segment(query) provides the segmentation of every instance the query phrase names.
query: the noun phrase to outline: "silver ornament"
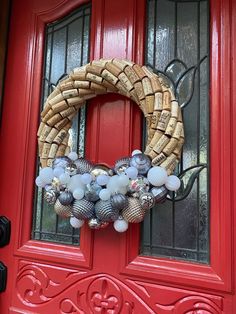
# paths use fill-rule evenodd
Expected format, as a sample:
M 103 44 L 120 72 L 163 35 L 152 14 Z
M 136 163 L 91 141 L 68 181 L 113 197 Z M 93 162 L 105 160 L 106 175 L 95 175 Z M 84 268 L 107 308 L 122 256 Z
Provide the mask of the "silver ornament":
M 46 191 L 45 190 L 44 196 L 44 200 L 45 198 L 46 202 L 52 205 L 54 205 L 57 199 L 58 194 L 57 194 L 55 190 L 51 189 Z
M 105 165 L 101 164 L 97 164 L 99 165 L 96 165 L 91 169 L 90 174 L 94 176 L 95 178 L 100 175 L 105 175 L 112 176 L 113 174 L 113 170 Z
M 61 184 L 60 180 L 56 177 L 54 177 L 51 183 L 52 188 L 58 191 L 60 191 Z
M 75 175 L 77 172 L 77 167 L 75 163 L 71 162 L 65 167 L 65 173 L 69 174 L 71 176 Z
M 99 194 L 102 189 L 102 187 L 95 182 L 91 182 L 91 183 L 86 185 L 85 194 L 85 196 L 86 200 L 90 201 L 95 202 L 98 200 L 99 200 Z
M 168 189 L 167 189 L 164 184 L 163 186 L 159 187 L 154 187 L 151 189 L 151 193 L 153 194 L 155 201 L 155 203 L 160 203 L 164 201 L 165 201 L 166 197 L 168 193 Z
M 143 221 L 146 211 L 142 208 L 140 203 L 138 199 L 137 198 L 129 197 L 128 196 L 128 201 L 127 205 L 122 211 L 122 216 L 127 222 L 134 223 L 138 223 L 142 221 Z
M 78 219 L 83 220 L 83 219 L 87 219 L 91 218 L 94 214 L 94 204 L 91 202 L 85 199 L 80 199 L 82 200 L 75 200 L 73 204 L 73 207 L 72 212 L 74 216 Z
M 70 205 L 62 205 L 58 199 L 57 200 L 54 206 L 54 208 L 55 212 L 60 216 L 64 218 L 69 217 L 73 216 L 72 215 L 72 206 Z
M 59 157 L 55 158 L 52 164 L 52 168 L 60 167 L 64 168 L 71 162 L 69 158 L 66 156 L 61 156 L 63 157 Z
M 73 194 L 69 191 L 65 191 L 61 193 L 58 198 L 61 204 L 64 205 L 68 205 L 72 203 L 74 199 L 73 196 Z
M 89 173 L 93 167 L 93 164 L 89 161 L 83 158 L 80 158 L 75 161 L 74 162 L 75 166 L 76 165 L 77 170 L 77 174 L 80 174 Z
M 93 217 L 89 219 L 88 222 L 88 226 L 92 229 L 99 229 L 101 227 L 101 223 L 99 219 L 94 217 Z
M 97 218 L 103 222 L 107 222 L 116 220 L 119 216 L 119 211 L 116 209 L 112 208 L 111 203 L 109 200 L 105 201 L 99 200 L 95 205 L 95 211 Z
M 149 191 L 150 184 L 147 178 L 143 176 L 139 175 L 136 179 L 130 180 L 128 187 L 128 192 L 132 194 L 132 193 L 147 192 Z
M 131 166 L 135 167 L 138 171 L 139 174 L 144 175 L 146 174 L 151 167 L 151 159 L 146 155 L 142 153 L 138 154 L 136 154 L 131 158 L 130 162 L 130 166 Z
M 122 158 L 116 161 L 114 169 L 117 174 L 119 175 L 125 172 L 125 171 L 130 165 L 130 159 L 129 157 L 125 157 L 123 158 Z
M 140 203 L 142 208 L 145 210 L 147 210 L 151 208 L 155 205 L 155 199 L 152 193 L 142 193 L 140 197 L 139 198 Z
M 127 204 L 127 197 L 124 195 L 120 193 L 117 193 L 113 195 L 110 198 L 110 200 L 112 208 L 119 210 L 119 211 L 123 209 Z

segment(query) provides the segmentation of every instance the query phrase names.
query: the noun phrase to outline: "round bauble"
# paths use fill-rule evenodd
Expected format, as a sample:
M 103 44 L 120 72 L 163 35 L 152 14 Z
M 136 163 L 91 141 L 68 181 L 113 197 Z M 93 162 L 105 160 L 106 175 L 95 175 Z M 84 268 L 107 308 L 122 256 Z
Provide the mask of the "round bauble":
M 101 190 L 102 189 L 100 185 L 99 185 L 95 182 L 91 182 L 90 184 L 86 185 L 85 192 L 85 197 L 88 201 L 95 202 L 98 200 L 99 200 L 99 194 Z
M 64 218 L 69 217 L 73 216 L 72 215 L 72 206 L 70 205 L 62 205 L 59 200 L 58 198 L 54 206 L 54 211 L 60 216 Z
M 147 178 L 150 183 L 154 186 L 161 186 L 166 183 L 168 177 L 167 173 L 165 169 L 159 166 L 154 166 L 156 167 L 153 167 L 148 171 Z
M 114 169 L 115 171 L 118 175 L 124 173 L 127 168 L 129 167 L 130 163 L 130 159 L 129 157 L 126 157 L 122 158 L 116 161 Z
M 71 162 L 69 158 L 67 156 L 64 156 L 60 157 L 56 157 L 53 162 L 52 164 L 52 168 L 60 167 L 64 168 Z
M 151 167 L 151 159 L 146 155 L 142 153 L 138 154 L 136 154 L 131 158 L 130 162 L 130 166 L 135 167 L 140 175 L 145 175 Z
M 54 205 L 56 202 L 58 194 L 57 194 L 55 190 L 49 189 L 51 190 L 46 191 L 44 194 L 44 198 L 46 201 L 48 203 L 52 205 Z
M 53 169 L 53 173 L 55 177 L 59 178 L 61 174 L 64 174 L 64 168 L 60 167 L 57 167 Z
M 96 179 L 97 184 L 101 185 L 99 186 L 103 186 L 107 185 L 108 181 L 109 183 L 109 178 L 111 178 L 107 175 L 103 174 L 99 175 L 96 177 Z
M 36 185 L 39 187 L 45 187 L 46 183 L 42 181 L 43 180 L 39 177 L 41 176 L 38 176 L 35 181 Z
M 70 182 L 70 178 L 71 178 L 69 174 L 65 173 L 64 173 L 59 176 L 59 180 L 61 183 L 61 184 L 65 185 L 63 184 L 68 184 Z
M 117 193 L 113 195 L 110 198 L 110 200 L 112 208 L 117 209 L 115 210 L 121 211 L 126 206 L 128 201 L 126 196 L 120 193 Z
M 181 183 L 180 179 L 176 176 L 174 175 L 170 175 L 170 177 L 169 175 L 165 184 L 166 188 L 171 191 L 177 191 L 179 188 L 181 184 Z
M 84 196 L 84 190 L 80 188 L 76 188 L 78 189 L 75 189 L 73 193 L 73 197 L 77 200 L 79 200 L 83 198 Z
M 91 183 L 93 178 L 91 174 L 89 173 L 85 173 L 83 174 L 82 174 L 81 178 L 81 182 L 86 185 Z
M 59 196 L 58 199 L 62 205 L 68 205 L 72 203 L 74 199 L 72 193 L 68 191 L 66 191 L 62 192 Z
M 71 176 L 74 176 L 77 172 L 77 168 L 75 164 L 75 163 L 72 162 L 68 164 L 65 168 L 65 173 Z
M 39 173 L 39 176 L 43 182 L 47 184 L 50 183 L 51 183 L 52 179 L 53 181 L 54 176 L 53 169 L 49 167 L 44 167 L 46 168 L 41 169 Z
M 154 187 L 151 189 L 151 193 L 152 193 L 155 199 L 155 203 L 160 203 L 164 201 L 165 200 L 168 193 L 168 189 L 167 189 L 164 184 L 163 186 L 159 187 Z
M 58 191 L 60 190 L 61 184 L 60 180 L 56 177 L 55 176 L 51 182 L 51 184 L 52 188 L 53 188 Z
M 101 223 L 99 219 L 95 217 L 93 217 L 89 219 L 88 222 L 88 226 L 92 229 L 100 229 L 101 225 Z
M 118 184 L 123 187 L 128 185 L 129 183 L 129 177 L 125 174 L 120 174 L 118 180 Z
M 145 210 L 147 210 L 151 208 L 155 205 L 155 199 L 152 193 L 142 193 L 139 198 L 140 203 L 142 208 Z
M 113 170 L 105 165 L 101 164 L 97 164 L 99 165 L 96 165 L 92 168 L 90 172 L 92 176 L 94 176 L 96 178 L 100 175 L 105 175 L 112 176 L 113 174 Z
M 80 220 L 75 217 L 71 217 L 70 219 L 70 223 L 73 228 L 79 228 L 83 226 L 84 222 L 84 220 Z
M 128 167 L 125 171 L 126 175 L 131 179 L 136 179 L 138 175 L 138 171 L 137 168 L 133 167 Z
M 77 174 L 82 174 L 89 173 L 93 167 L 93 164 L 89 161 L 83 158 L 80 158 L 74 161 L 75 166 L 76 164 L 77 170 Z
M 126 206 L 122 211 L 122 216 L 127 222 L 134 223 L 138 223 L 142 221 L 143 221 L 146 211 L 142 208 L 140 203 L 138 199 L 132 197 L 128 197 L 128 202 Z
M 128 192 L 133 193 L 142 192 L 146 192 L 148 191 L 150 186 L 149 183 L 149 182 L 146 177 L 140 175 L 135 179 L 131 180 L 128 187 Z
M 135 149 L 137 150 L 133 150 L 131 155 L 133 156 L 137 154 L 141 154 L 143 152 L 141 150 Z
M 92 217 L 94 213 L 94 204 L 91 202 L 86 200 L 86 199 L 83 199 L 79 200 L 75 200 L 73 204 L 72 214 L 78 219 L 82 220 L 84 219 L 88 219 Z
M 116 209 L 112 208 L 110 200 L 106 201 L 99 200 L 95 205 L 95 211 L 96 215 L 99 220 L 107 222 L 116 220 L 119 216 L 119 211 Z
M 67 185 L 68 191 L 69 189 L 72 193 L 78 188 L 85 189 L 85 185 L 84 185 L 81 180 L 81 176 L 82 175 L 79 174 L 75 175 L 71 177 L 70 178 L 69 183 Z
M 77 160 L 78 158 L 78 154 L 75 152 L 71 152 L 68 154 L 68 158 L 73 161 Z
M 111 196 L 111 194 L 109 190 L 107 189 L 102 189 L 99 193 L 99 198 L 104 201 L 109 200 Z
M 128 222 L 126 221 L 121 217 L 120 219 L 120 217 L 115 221 L 114 222 L 113 226 L 116 231 L 121 233 L 126 231 L 128 228 Z

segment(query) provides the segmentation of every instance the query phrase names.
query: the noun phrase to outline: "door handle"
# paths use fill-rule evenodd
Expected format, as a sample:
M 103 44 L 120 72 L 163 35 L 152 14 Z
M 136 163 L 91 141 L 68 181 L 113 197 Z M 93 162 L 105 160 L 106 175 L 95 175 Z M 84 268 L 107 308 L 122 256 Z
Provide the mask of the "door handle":
M 11 228 L 11 224 L 9 220 L 4 216 L 0 216 L 0 247 L 3 247 L 9 243 L 10 239 Z
M 6 288 L 7 278 L 7 268 L 1 261 L 0 264 L 0 292 L 4 292 Z

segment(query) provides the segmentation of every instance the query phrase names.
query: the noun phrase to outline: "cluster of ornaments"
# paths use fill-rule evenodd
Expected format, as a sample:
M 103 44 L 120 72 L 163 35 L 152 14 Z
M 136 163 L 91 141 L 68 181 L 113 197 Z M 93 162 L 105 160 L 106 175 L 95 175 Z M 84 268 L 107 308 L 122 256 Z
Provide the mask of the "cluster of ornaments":
M 166 170 L 159 166 L 152 166 L 151 159 L 139 150 L 132 151 L 132 156 L 119 159 L 115 164 L 114 169 L 109 168 L 103 165 L 95 165 L 83 158 L 78 158 L 77 153 L 71 152 L 68 156 L 58 157 L 53 161 L 52 167 L 47 167 L 40 170 L 39 175 L 36 179 L 36 185 L 45 189 L 44 197 L 48 203 L 54 205 L 54 209 L 57 214 L 64 218 L 70 218 L 70 224 L 75 228 L 80 228 L 86 220 L 90 228 L 95 229 L 105 228 L 109 223 L 113 222 L 114 228 L 117 232 L 125 232 L 128 228 L 128 223 L 139 223 L 143 220 L 148 210 L 157 204 L 164 201 L 169 191 L 176 191 L 180 186 L 180 182 L 179 178 L 173 175 L 168 176 Z

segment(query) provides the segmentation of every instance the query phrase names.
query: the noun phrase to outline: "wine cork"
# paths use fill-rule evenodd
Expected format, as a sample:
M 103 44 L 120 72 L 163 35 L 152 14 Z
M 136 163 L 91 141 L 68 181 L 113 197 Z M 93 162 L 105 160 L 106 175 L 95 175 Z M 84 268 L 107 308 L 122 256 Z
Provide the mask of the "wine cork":
M 48 156 L 48 158 L 55 158 L 57 150 L 58 150 L 58 145 L 54 143 L 51 145 L 51 146 Z
M 68 108 L 68 105 L 66 101 L 64 100 L 58 103 L 53 105 L 52 108 L 53 113 L 55 114 L 63 110 Z
M 62 92 L 66 90 L 69 90 L 74 88 L 74 81 L 69 81 L 71 82 L 61 82 L 59 85 L 59 87 Z
M 93 74 L 97 76 L 101 76 L 102 70 L 103 72 L 103 67 L 102 67 L 95 65 L 87 65 L 86 68 L 86 72 Z
M 145 99 L 140 101 L 139 100 L 139 104 L 140 108 L 142 111 L 146 119 L 148 115 L 149 115 L 147 109 L 146 100 Z
M 82 81 L 86 80 L 86 72 L 84 71 L 78 71 L 80 72 L 75 72 L 70 74 L 71 79 L 73 79 L 75 81 Z
M 174 132 L 176 126 L 177 120 L 175 118 L 171 117 L 166 128 L 165 133 L 167 135 L 172 136 L 172 135 Z
M 47 163 L 47 159 L 44 159 L 40 158 L 40 163 L 42 168 L 49 166 L 48 165 Z
M 179 139 L 181 136 L 183 128 L 183 124 L 181 122 L 177 122 L 173 135 L 174 138 Z
M 117 87 L 113 85 L 105 79 L 103 79 L 103 83 L 102 83 L 104 87 L 105 87 L 109 90 L 107 91 L 116 92 L 118 91 L 118 88 Z
M 57 144 L 61 144 L 65 137 L 66 137 L 67 133 L 67 131 L 63 129 L 62 128 L 55 138 L 53 142 Z
M 149 113 L 153 113 L 154 109 L 154 105 L 155 99 L 154 95 L 149 95 L 151 96 L 147 96 L 145 97 L 146 103 L 147 112 Z
M 156 130 L 151 128 L 148 130 L 148 134 L 147 145 L 150 143 L 154 135 Z
M 63 100 L 64 100 L 64 98 L 62 94 L 61 93 L 57 95 L 53 98 L 49 100 L 48 101 L 48 102 L 51 106 Z
M 112 63 L 122 70 L 122 71 L 128 66 L 127 63 L 126 63 L 122 60 L 121 60 L 114 58 L 112 61 Z
M 47 122 L 51 117 L 53 117 L 54 114 L 52 109 L 50 109 L 47 113 L 42 119 L 43 122 Z
M 180 108 L 179 108 L 177 121 L 179 122 L 183 122 L 182 116 L 182 112 Z
M 62 118 L 60 114 L 58 113 L 56 114 L 47 121 L 47 123 L 49 126 L 53 126 L 58 122 L 61 120 L 62 120 Z
M 132 84 L 124 72 L 121 72 L 119 76 L 118 76 L 120 81 L 122 82 L 128 91 L 132 90 L 134 88 Z
M 139 104 L 139 100 L 136 92 L 134 89 L 129 92 L 130 94 L 131 99 L 137 103 L 138 104 Z
M 60 131 L 55 128 L 52 128 L 50 132 L 46 138 L 45 140 L 46 142 L 51 144 L 52 143 L 54 139 L 57 135 L 59 132 Z
M 71 127 L 71 125 L 72 125 L 70 121 L 63 127 L 63 130 L 67 131 L 68 133 L 68 131 Z
M 147 155 L 153 160 L 157 155 L 158 155 L 155 151 L 151 150 Z
M 68 123 L 68 119 L 70 121 L 74 120 L 73 119 L 76 115 L 78 111 L 77 110 L 71 114 L 70 115 L 66 117 Z M 80 105 L 79 109 L 81 107 Z M 77 107 L 76 106 L 76 108 L 77 108 Z
M 176 101 L 172 101 L 171 104 L 171 116 L 177 119 L 178 118 L 179 110 L 178 102 Z
M 166 160 L 167 157 L 166 157 L 164 153 L 161 153 L 157 155 L 152 161 L 152 166 L 159 166 L 162 162 Z
M 68 156 L 71 151 L 70 147 L 67 146 L 65 152 L 65 156 Z
M 118 83 L 118 78 L 112 74 L 112 73 L 105 69 L 104 69 L 101 75 L 102 75 L 102 77 L 114 85 L 116 85 L 117 81 Z
M 73 84 L 73 88 L 80 89 L 78 88 L 89 89 L 90 87 L 90 82 L 88 81 L 74 81 Z
M 153 148 L 154 151 L 158 154 L 160 154 L 164 148 L 168 143 L 170 140 L 166 135 L 162 135 L 158 142 L 156 144 Z
M 136 72 L 135 72 L 131 66 L 127 66 L 124 70 L 125 73 L 129 79 L 132 84 L 133 86 L 134 84 L 134 83 L 138 82 L 140 79 Z
M 38 138 L 39 137 L 42 131 L 46 125 L 44 122 L 41 122 L 38 129 L 37 134 Z
M 165 131 L 169 121 L 171 114 L 169 111 L 165 110 L 164 109 L 161 113 L 160 119 L 159 119 L 157 128 L 160 130 Z
M 134 84 L 134 87 L 137 95 L 140 101 L 141 100 L 145 98 L 144 90 L 143 92 L 143 87 L 141 82 L 138 82 Z
M 56 157 L 59 157 L 64 156 L 66 148 L 66 145 L 62 144 L 61 143 L 58 147 L 56 154 Z
M 97 94 L 105 94 L 107 91 L 106 87 L 102 86 L 102 85 L 92 82 L 91 85 L 91 89 Z
M 42 151 L 42 153 L 41 157 L 43 158 L 47 158 L 51 147 L 51 144 L 47 143 L 44 143 Z
M 94 98 L 95 96 L 96 98 L 96 94 L 87 94 L 89 95 L 84 95 L 83 97 L 84 101 L 90 99 Z
M 153 77 L 153 73 L 145 66 L 142 66 L 142 68 L 144 72 L 147 76 L 148 77 L 150 78 Z
M 117 89 L 118 87 L 118 92 L 121 94 L 126 96 L 129 97 L 128 91 L 127 90 L 123 83 L 120 81 L 116 84 Z
M 174 160 L 176 161 L 172 161 L 174 162 L 172 163 L 166 168 L 167 172 L 167 174 L 168 176 L 172 174 L 175 169 L 177 164 L 177 160 Z
M 171 138 L 168 144 L 164 147 L 163 152 L 164 154 L 168 156 L 173 152 L 176 147 L 178 143 L 178 140 L 174 138 Z
M 70 115 L 71 114 L 77 110 L 72 106 L 73 107 L 70 107 L 60 112 L 60 114 L 62 117 L 63 118 L 64 118 Z
M 82 89 L 82 88 L 78 90 L 79 96 L 82 97 L 87 95 L 94 94 L 94 91 L 90 89 Z
M 156 93 L 155 94 L 155 101 L 154 110 L 163 110 L 163 106 L 162 99 L 163 97 L 162 92 L 158 92 Z
M 105 67 L 105 66 L 108 61 L 107 59 L 101 59 L 99 60 L 94 60 L 90 63 L 93 65 L 101 67 Z
M 49 134 L 52 128 L 49 126 L 47 125 L 46 124 L 41 132 L 39 139 L 40 141 L 44 142 L 45 140 Z
M 72 106 L 74 106 L 78 104 L 83 104 L 85 102 L 84 98 L 80 97 L 74 97 L 72 98 L 66 99 L 67 104 L 71 107 Z
M 154 135 L 149 145 L 149 146 L 152 150 L 153 148 L 157 143 L 162 136 L 163 136 L 163 132 L 162 132 L 158 130 L 157 130 Z
M 176 161 L 176 156 L 172 153 L 171 155 L 167 157 L 167 159 L 163 162 L 161 164 L 162 167 L 166 169 L 168 169 L 174 161 L 175 163 Z
M 47 161 L 47 165 L 48 167 L 52 167 L 54 159 L 48 158 Z
M 65 118 L 64 119 L 59 121 L 59 122 L 54 125 L 55 128 L 59 130 L 61 130 L 66 124 L 67 126 L 68 120 L 69 117 Z
M 88 79 L 90 81 L 100 84 L 102 83 L 102 77 L 95 75 L 96 74 L 87 73 L 86 75 L 86 79 Z
M 164 92 L 163 93 L 163 110 L 167 110 L 170 111 L 171 109 L 171 96 L 169 92 L 170 91 L 166 91 Z
M 151 114 L 150 114 L 146 116 L 146 120 L 147 132 L 149 132 L 151 126 L 152 116 Z
M 156 129 L 158 124 L 159 118 L 160 120 L 161 112 L 159 111 L 154 111 L 152 117 L 152 119 L 151 128 Z
M 73 97 L 78 96 L 78 90 L 76 89 L 71 89 L 69 90 L 63 91 L 62 94 L 64 99 L 70 98 Z
M 47 102 L 48 101 L 52 99 L 56 96 L 60 94 L 61 94 L 61 93 L 60 89 L 56 86 L 54 90 L 52 92 L 47 98 Z
M 69 134 L 68 132 L 65 138 L 64 138 L 61 144 L 67 147 L 70 135 Z
M 177 145 L 174 150 L 173 153 L 178 156 L 180 153 L 181 153 L 184 142 L 184 139 L 182 138 L 180 138 L 177 144 Z
M 181 138 L 185 138 L 184 132 L 184 128 L 182 123 L 181 137 Z
M 143 88 L 145 96 L 150 95 L 154 94 L 153 93 L 153 92 L 150 80 L 148 77 L 145 77 L 142 81 Z
M 107 63 L 105 66 L 106 69 L 110 72 L 117 77 L 119 76 L 119 74 L 123 71 L 113 63 Z
M 50 103 L 46 102 L 44 106 L 42 113 L 41 111 L 41 116 L 42 118 L 46 116 L 46 115 L 49 111 L 51 108 L 51 107 Z
M 38 155 L 41 156 L 42 154 L 42 153 L 44 142 L 43 142 L 38 139 Z
M 126 59 L 122 59 L 122 63 L 123 62 L 129 66 L 131 66 L 131 68 L 134 64 L 135 63 L 131 61 Z
M 146 77 L 146 73 L 144 71 L 139 65 L 135 64 L 134 66 L 133 64 L 133 68 L 136 73 L 140 79 L 144 79 L 142 78 Z
M 151 82 L 152 88 L 154 93 L 161 92 L 162 92 L 162 88 L 160 83 L 156 76 L 152 76 L 154 77 L 151 77 Z

